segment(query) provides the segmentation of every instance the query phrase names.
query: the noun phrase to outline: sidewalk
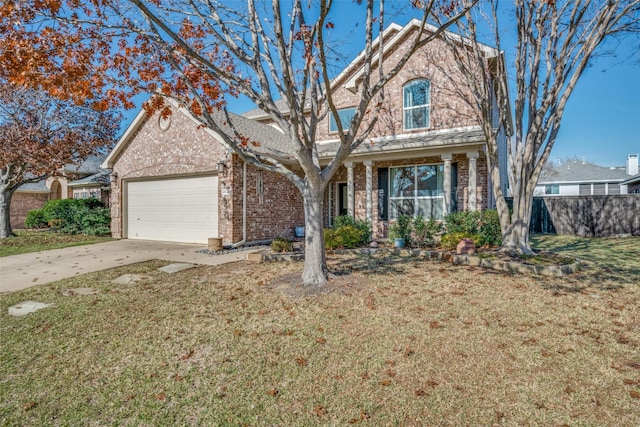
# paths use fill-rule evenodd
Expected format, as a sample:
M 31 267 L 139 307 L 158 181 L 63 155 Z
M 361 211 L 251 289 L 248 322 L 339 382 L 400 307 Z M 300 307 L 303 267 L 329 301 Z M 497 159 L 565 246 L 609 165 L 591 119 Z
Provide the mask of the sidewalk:
M 195 252 L 206 247 L 201 245 L 135 240 L 128 240 L 124 239 L 102 243 L 4 257 L 0 258 L 0 292 L 11 292 L 83 274 L 145 261 L 156 259 L 178 262 L 208 265 L 217 265 L 246 259 L 247 254 L 251 250 L 234 252 L 217 255 L 211 255 Z

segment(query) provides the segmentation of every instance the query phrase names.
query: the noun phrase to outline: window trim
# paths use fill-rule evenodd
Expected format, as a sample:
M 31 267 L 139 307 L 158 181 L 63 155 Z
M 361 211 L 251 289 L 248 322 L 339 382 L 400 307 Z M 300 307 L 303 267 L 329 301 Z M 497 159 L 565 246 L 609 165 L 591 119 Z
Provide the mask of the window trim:
M 414 79 L 408 82 L 403 86 L 402 95 L 402 116 L 403 130 L 408 131 L 421 130 L 430 128 L 431 110 L 431 80 L 424 78 L 417 78 L 419 79 Z M 427 92 L 426 96 L 427 102 L 426 104 L 416 105 L 408 107 L 405 104 L 406 95 L 405 97 L 406 90 L 412 87 L 421 83 L 422 82 L 427 82 Z M 427 112 L 427 124 L 423 127 L 417 127 L 409 128 L 407 127 L 406 114 L 408 110 L 414 110 L 420 108 L 425 108 Z
M 439 189 L 440 193 L 439 195 L 423 196 L 418 196 L 418 178 L 417 169 L 422 166 L 435 166 L 438 172 L 444 173 L 444 163 L 423 163 L 421 164 L 413 164 L 389 166 L 388 179 L 388 220 L 393 221 L 397 220 L 397 216 L 392 208 L 392 202 L 404 200 L 413 200 L 414 204 L 414 211 L 411 217 L 416 217 L 417 215 L 416 209 L 419 200 L 442 200 L 443 216 L 444 214 L 444 182 L 442 183 L 443 188 Z M 410 167 L 414 169 L 414 187 L 412 196 L 394 196 L 392 191 L 393 187 L 392 180 L 393 176 L 392 169 L 407 168 Z M 438 220 L 443 218 L 434 218 Z
M 328 130 L 329 134 L 338 134 L 337 122 L 335 120 L 333 113 L 329 110 L 328 117 Z M 351 119 L 356 111 L 356 107 L 343 107 L 345 108 L 340 108 L 336 110 L 340 117 L 340 113 L 348 110 L 352 110 L 353 114 L 351 115 Z M 347 123 L 342 123 L 343 129 L 344 132 L 349 128 L 350 121 Z M 335 127 L 335 130 L 331 128 L 333 123 Z M 342 118 L 341 121 L 342 122 Z

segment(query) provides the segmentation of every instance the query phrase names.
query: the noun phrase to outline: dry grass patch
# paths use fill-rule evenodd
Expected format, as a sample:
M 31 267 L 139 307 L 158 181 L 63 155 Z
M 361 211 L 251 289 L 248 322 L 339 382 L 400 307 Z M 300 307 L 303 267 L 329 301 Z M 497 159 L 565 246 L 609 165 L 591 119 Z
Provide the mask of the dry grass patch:
M 494 424 L 595 425 L 640 425 L 640 312 L 638 286 L 598 284 L 583 279 L 588 273 L 566 279 L 528 277 L 387 255 L 374 256 L 334 256 L 329 259 L 334 276 L 326 290 L 299 287 L 300 263 L 249 264 L 239 263 L 216 267 L 200 267 L 168 276 L 154 270 L 163 263 L 153 262 L 87 275 L 7 295 L 0 295 L 0 356 L 0 422 L 4 425 L 361 425 L 490 425 Z M 7 316 L 7 307 L 28 298 L 56 305 L 20 319 Z M 62 297 L 62 288 L 88 286 L 102 290 L 98 296 Z M 150 279 L 131 285 L 115 285 L 110 280 L 124 273 L 145 273 Z
M 0 239 L 0 257 L 60 248 L 90 244 L 104 242 L 112 240 L 111 237 L 82 235 L 82 234 L 75 235 L 65 234 L 47 230 L 14 230 L 16 236 L 4 239 Z

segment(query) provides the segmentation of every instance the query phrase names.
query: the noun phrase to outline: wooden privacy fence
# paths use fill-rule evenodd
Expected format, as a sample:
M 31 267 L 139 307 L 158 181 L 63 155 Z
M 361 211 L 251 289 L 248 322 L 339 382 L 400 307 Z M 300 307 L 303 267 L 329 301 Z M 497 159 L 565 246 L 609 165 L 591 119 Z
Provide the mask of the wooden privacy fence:
M 540 233 L 566 235 L 574 235 L 588 237 L 606 237 L 624 235 L 640 236 L 640 193 L 631 195 L 575 196 L 556 196 L 534 197 L 530 229 L 530 233 Z M 507 201 L 511 206 L 511 198 Z

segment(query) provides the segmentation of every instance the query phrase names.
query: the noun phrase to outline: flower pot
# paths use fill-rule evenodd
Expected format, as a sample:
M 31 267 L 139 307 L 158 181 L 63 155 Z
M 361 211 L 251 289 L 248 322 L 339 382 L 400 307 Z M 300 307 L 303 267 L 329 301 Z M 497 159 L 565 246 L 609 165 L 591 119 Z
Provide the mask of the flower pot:
M 395 238 L 394 241 L 394 248 L 403 248 L 405 243 L 405 242 L 404 238 Z

